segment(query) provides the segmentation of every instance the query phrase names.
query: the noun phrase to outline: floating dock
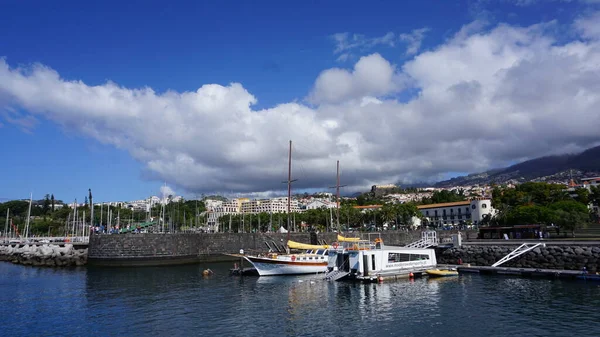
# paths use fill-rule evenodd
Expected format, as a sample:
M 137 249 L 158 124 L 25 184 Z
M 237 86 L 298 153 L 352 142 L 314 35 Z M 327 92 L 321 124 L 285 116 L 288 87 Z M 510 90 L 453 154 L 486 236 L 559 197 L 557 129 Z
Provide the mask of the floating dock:
M 573 270 L 542 269 L 526 268 L 501 267 L 483 266 L 457 265 L 455 266 L 459 273 L 473 273 L 495 275 L 510 275 L 528 277 L 564 279 L 572 279 L 595 281 L 600 281 L 600 275 L 594 274 L 588 274 L 581 271 Z

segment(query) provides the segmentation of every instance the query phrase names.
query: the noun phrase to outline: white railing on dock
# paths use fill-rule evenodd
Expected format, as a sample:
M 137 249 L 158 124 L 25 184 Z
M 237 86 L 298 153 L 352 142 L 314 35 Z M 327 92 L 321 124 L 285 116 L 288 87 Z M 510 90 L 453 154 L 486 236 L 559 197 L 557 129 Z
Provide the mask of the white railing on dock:
M 438 242 L 437 233 L 436 231 L 423 231 L 421 234 L 421 239 L 417 241 L 411 243 L 405 246 L 405 247 L 410 248 L 425 248 L 433 246 L 437 246 Z
M 524 243 L 491 266 L 493 267 L 497 267 L 508 261 L 513 259 L 541 245 L 545 248 L 545 244 L 541 243 L 532 244 L 530 243 Z

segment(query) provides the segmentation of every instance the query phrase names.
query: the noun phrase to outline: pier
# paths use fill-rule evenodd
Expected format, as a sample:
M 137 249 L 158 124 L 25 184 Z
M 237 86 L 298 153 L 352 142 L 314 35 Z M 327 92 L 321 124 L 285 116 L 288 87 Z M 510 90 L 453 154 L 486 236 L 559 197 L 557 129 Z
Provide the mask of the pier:
M 527 277 L 552 278 L 553 279 L 575 279 L 600 281 L 600 275 L 594 274 L 588 274 L 581 271 L 573 270 L 543 269 L 525 268 L 503 267 L 482 266 L 460 265 L 447 265 L 448 268 L 456 268 L 459 273 L 474 273 L 492 275 L 509 275 Z

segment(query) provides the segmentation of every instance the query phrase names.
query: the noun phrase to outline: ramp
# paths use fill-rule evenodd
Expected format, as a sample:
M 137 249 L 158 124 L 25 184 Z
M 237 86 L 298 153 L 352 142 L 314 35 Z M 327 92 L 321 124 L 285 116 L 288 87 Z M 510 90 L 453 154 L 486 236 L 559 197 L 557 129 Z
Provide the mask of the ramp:
M 433 246 L 437 246 L 438 244 L 437 232 L 435 231 L 423 231 L 421 234 L 421 239 L 417 241 L 411 243 L 405 246 L 405 247 L 410 248 L 421 248 L 419 249 L 427 248 Z
M 340 270 L 334 270 L 332 271 L 327 273 L 325 277 L 326 280 L 331 281 L 336 281 L 350 274 L 349 272 Z
M 545 247 L 545 244 L 541 243 L 532 244 L 530 243 L 524 243 L 517 248 L 492 265 L 492 267 L 497 267 L 504 263 L 517 257 L 529 251 L 530 251 L 539 246 L 542 245 Z

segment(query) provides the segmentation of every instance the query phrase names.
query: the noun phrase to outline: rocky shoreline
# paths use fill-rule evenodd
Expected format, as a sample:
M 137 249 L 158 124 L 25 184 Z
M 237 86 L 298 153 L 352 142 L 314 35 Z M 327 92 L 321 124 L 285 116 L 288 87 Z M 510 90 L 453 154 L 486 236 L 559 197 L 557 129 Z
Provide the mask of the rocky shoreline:
M 59 267 L 82 266 L 87 263 L 87 257 L 88 249 L 75 249 L 72 244 L 65 244 L 64 246 L 46 244 L 42 245 L 12 245 L 0 246 L 0 261 L 5 261 L 17 264 L 36 266 Z
M 594 273 L 600 270 L 600 247 L 572 246 L 548 246 L 546 247 L 538 247 L 503 264 L 504 267 L 547 269 L 570 270 L 581 270 L 585 267 L 590 272 Z M 490 266 L 508 254 L 516 248 L 515 246 L 465 246 L 457 248 L 451 248 L 439 253 L 437 259 L 439 264 L 457 264 L 461 258 L 463 264 L 471 264 L 481 266 Z

